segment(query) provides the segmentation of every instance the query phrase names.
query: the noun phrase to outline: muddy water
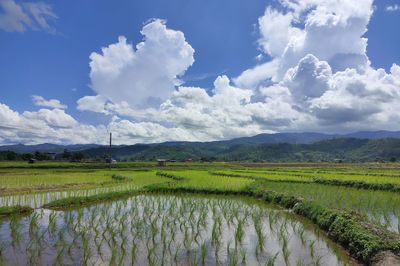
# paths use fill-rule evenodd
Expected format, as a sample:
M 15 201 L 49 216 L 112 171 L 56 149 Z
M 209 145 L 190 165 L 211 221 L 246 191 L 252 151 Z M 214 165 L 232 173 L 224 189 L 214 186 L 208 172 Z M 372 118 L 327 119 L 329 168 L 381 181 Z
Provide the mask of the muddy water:
M 75 265 L 190 265 L 264 265 L 269 262 L 279 265 L 345 265 L 353 263 L 343 250 L 327 239 L 325 235 L 313 226 L 294 215 L 270 205 L 262 204 L 255 200 L 220 197 L 203 197 L 159 195 L 140 195 L 128 199 L 64 212 L 38 209 L 28 217 L 0 221 L 0 265 L 58 265 L 62 264 Z

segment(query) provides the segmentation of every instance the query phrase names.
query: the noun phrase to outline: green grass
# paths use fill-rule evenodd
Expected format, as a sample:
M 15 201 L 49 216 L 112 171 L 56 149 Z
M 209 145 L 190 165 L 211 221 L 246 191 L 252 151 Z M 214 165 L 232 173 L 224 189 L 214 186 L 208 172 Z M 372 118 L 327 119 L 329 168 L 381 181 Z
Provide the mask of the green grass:
M 205 189 L 207 188 L 216 189 L 239 190 L 244 188 L 248 185 L 254 181 L 247 178 L 234 178 L 223 176 L 218 176 L 210 174 L 207 170 L 183 170 L 181 171 L 164 171 L 162 172 L 185 178 L 181 181 L 173 184 L 177 187 L 181 187 L 194 188 Z
M 316 202 L 319 204 L 330 208 L 341 209 L 356 211 L 369 217 L 370 220 L 386 226 L 394 231 L 400 232 L 399 222 L 400 214 L 400 193 L 395 192 L 360 189 L 334 186 L 310 183 L 275 182 L 269 181 L 265 181 L 261 183 L 265 189 L 303 198 Z
M 100 193 L 117 192 L 131 190 L 137 190 L 145 186 L 152 184 L 157 184 L 166 182 L 170 182 L 170 179 L 155 175 L 155 172 L 151 171 L 147 171 L 143 172 L 127 172 L 123 174 L 126 175 L 132 179 L 125 181 L 115 181 L 106 185 L 88 186 L 69 188 L 58 188 L 54 190 L 46 190 L 42 191 L 32 190 L 25 192 L 18 191 L 17 193 L 13 190 L 6 190 L 1 194 L 0 192 L 0 206 L 27 205 L 34 207 L 41 207 L 42 205 L 54 200 L 65 198 L 74 197 L 91 196 Z
M 61 170 L 33 169 L 20 169 L 12 171 L 0 171 L 0 187 L 5 188 L 20 188 L 34 186 L 59 185 L 74 183 L 78 184 L 89 183 L 98 183 L 107 182 L 111 181 L 111 175 L 109 171 L 101 170 L 95 171 L 91 171 Z
M 63 190 L 73 186 L 74 189 L 86 188 L 95 186 L 114 185 L 119 184 L 121 180 L 119 179 L 112 178 L 112 176 L 122 176 L 126 177 L 125 181 L 142 182 L 139 180 L 155 175 L 150 171 L 143 171 L 121 170 L 117 169 L 107 170 L 66 169 L 18 169 L 8 170 L 0 169 L 0 192 L 11 194 L 13 192 L 17 193 L 26 191 L 31 192 L 37 191 L 56 190 L 58 189 Z
M 111 201 L 114 200 L 132 196 L 139 192 L 135 190 L 128 190 L 126 191 L 113 192 L 103 193 L 99 194 L 90 196 L 72 197 L 56 200 L 44 205 L 43 204 L 43 208 L 54 209 L 69 209 L 79 207 L 81 207 L 99 202 Z
M 306 168 L 302 167 L 284 168 L 271 168 L 251 169 L 229 170 L 224 172 L 251 175 L 268 178 L 268 179 L 287 180 L 293 180 L 312 181 L 313 178 L 332 179 L 347 181 L 363 181 L 369 183 L 385 183 L 400 184 L 400 168 L 385 168 L 377 169 L 367 165 L 361 165 L 357 167 L 343 167 L 339 166 L 336 168 Z
M 0 217 L 15 215 L 21 215 L 30 214 L 33 210 L 33 209 L 27 206 L 22 206 L 16 205 L 18 206 L 4 207 L 0 207 Z

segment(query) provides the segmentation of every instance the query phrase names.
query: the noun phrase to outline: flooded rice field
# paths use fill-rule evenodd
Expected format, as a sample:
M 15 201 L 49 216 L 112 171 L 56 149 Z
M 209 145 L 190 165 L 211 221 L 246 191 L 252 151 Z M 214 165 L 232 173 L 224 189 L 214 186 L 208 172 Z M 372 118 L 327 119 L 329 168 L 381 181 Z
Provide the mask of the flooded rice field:
M 52 201 L 72 197 L 91 196 L 104 193 L 115 192 L 129 191 L 141 188 L 135 184 L 125 183 L 120 185 L 108 186 L 95 188 L 74 190 L 60 191 L 53 191 L 29 194 L 20 194 L 4 196 L 0 196 L 0 207 L 7 206 L 13 206 L 17 205 L 24 206 L 29 206 L 33 208 L 39 208 L 44 205 Z
M 0 220 L 0 264 L 7 265 L 105 265 L 242 265 L 346 265 L 352 263 L 347 254 L 312 225 L 285 211 L 253 200 L 221 197 L 154 195 L 141 195 L 110 203 L 100 204 L 75 210 L 61 211 L 38 209 L 30 216 Z

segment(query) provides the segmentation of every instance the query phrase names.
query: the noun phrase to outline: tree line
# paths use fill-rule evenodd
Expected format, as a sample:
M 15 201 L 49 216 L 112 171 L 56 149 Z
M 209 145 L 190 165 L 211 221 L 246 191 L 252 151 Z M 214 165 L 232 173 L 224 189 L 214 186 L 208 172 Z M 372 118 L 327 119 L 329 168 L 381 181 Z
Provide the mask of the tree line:
M 0 161 L 29 161 L 33 159 L 35 160 L 42 161 L 48 160 L 71 161 L 80 161 L 84 159 L 85 159 L 85 155 L 81 152 L 72 152 L 66 149 L 62 153 L 53 155 L 53 154 L 45 152 L 36 151 L 33 153 L 17 153 L 13 151 L 8 150 L 6 151 L 0 151 Z

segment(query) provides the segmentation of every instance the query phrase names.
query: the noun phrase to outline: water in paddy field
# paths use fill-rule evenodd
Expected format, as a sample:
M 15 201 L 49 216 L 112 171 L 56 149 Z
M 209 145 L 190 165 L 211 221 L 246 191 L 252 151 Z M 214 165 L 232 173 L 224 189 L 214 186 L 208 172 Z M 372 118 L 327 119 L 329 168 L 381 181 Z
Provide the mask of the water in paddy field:
M 128 199 L 64 212 L 42 209 L 38 209 L 28 217 L 0 220 L 0 264 L 11 265 L 58 265 L 62 264 L 85 265 L 210 265 L 264 265 L 269 262 L 273 262 L 277 265 L 343 265 L 353 263 L 343 250 L 327 239 L 325 235 L 310 224 L 300 220 L 297 216 L 253 200 L 222 197 L 203 197 L 140 195 Z
M 99 194 L 104 193 L 124 191 L 130 190 L 134 190 L 139 188 L 137 185 L 124 183 L 123 185 L 119 185 L 87 189 L 73 190 L 62 191 L 38 192 L 31 194 L 22 194 L 3 196 L 0 197 L 0 207 L 7 206 L 13 206 L 18 205 L 25 206 L 29 206 L 33 208 L 38 208 L 52 201 L 71 197 L 90 196 Z

